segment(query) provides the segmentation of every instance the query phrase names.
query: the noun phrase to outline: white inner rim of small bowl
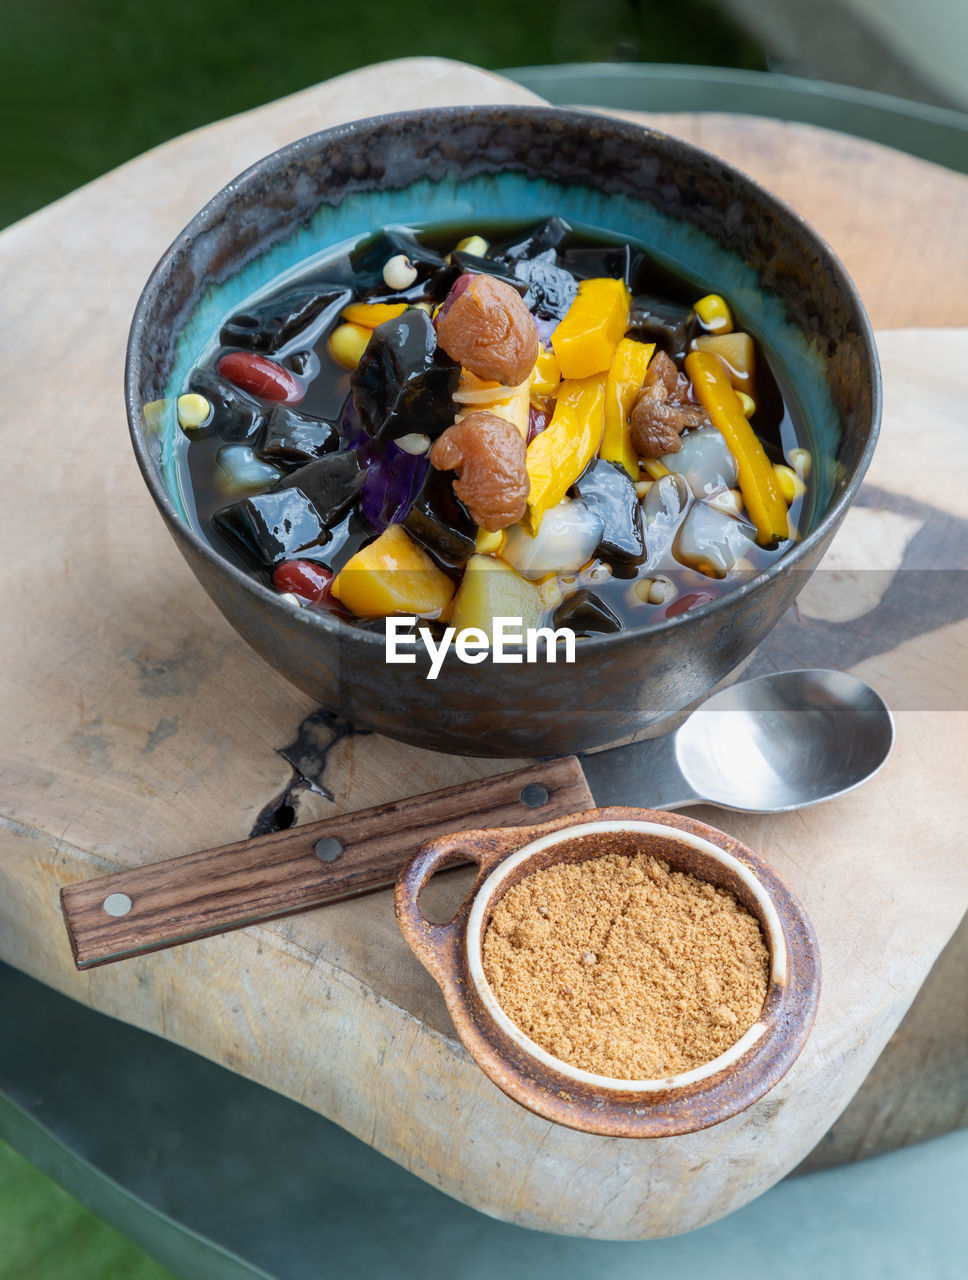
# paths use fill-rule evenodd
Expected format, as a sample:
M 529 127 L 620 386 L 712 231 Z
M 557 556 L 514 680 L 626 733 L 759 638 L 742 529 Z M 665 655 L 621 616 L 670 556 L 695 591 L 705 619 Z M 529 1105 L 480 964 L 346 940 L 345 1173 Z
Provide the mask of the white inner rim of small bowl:
M 628 1080 L 595 1074 L 557 1059 L 523 1033 L 498 1002 L 484 974 L 481 948 L 484 915 L 495 892 L 514 870 L 538 852 L 584 835 L 635 831 L 662 837 L 672 842 L 686 843 L 710 855 L 736 875 L 748 888 L 759 905 L 771 952 L 770 985 L 786 983 L 787 953 L 781 924 L 775 907 L 764 887 L 748 867 L 730 854 L 705 839 L 666 824 L 634 821 L 604 821 L 578 825 L 552 833 L 526 845 L 494 869 L 477 892 L 468 920 L 466 935 L 467 957 L 470 975 L 485 1006 L 498 1025 L 525 1051 L 548 1067 L 578 1082 L 605 1089 L 644 1093 L 677 1089 L 704 1080 L 733 1065 L 766 1033 L 767 1025 L 761 1018 L 729 1049 L 706 1064 L 668 1078 Z

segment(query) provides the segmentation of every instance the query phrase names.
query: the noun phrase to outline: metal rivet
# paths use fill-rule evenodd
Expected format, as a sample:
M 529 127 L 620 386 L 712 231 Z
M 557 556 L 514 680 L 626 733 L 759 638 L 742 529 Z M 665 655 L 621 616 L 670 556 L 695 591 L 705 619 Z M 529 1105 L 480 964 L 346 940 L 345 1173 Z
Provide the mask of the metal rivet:
M 338 839 L 331 837 L 325 837 L 316 842 L 314 849 L 315 855 L 325 862 L 334 862 L 342 856 L 344 851 L 342 845 Z
M 131 899 L 126 894 L 120 893 L 113 893 L 104 900 L 103 907 L 104 911 L 111 916 L 116 917 L 120 917 L 128 913 L 132 905 Z
M 529 784 L 523 788 L 520 794 L 520 799 L 522 803 L 529 807 L 535 808 L 540 807 L 546 804 L 549 798 L 549 794 L 546 788 L 542 785 L 538 783 Z

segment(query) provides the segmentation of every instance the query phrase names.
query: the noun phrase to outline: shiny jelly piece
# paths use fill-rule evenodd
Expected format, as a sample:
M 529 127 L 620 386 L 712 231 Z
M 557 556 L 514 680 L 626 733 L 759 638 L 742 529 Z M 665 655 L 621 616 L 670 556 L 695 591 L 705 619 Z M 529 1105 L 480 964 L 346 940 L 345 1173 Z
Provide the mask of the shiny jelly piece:
M 303 399 L 305 392 L 304 384 L 289 370 L 277 362 L 254 352 L 236 351 L 223 356 L 217 361 L 216 372 L 226 380 L 250 395 L 268 401 L 295 403 Z
M 312 506 L 322 524 L 327 527 L 333 526 L 355 501 L 363 485 L 366 474 L 356 453 L 332 453 L 305 465 L 281 480 L 274 491 L 299 490 Z
M 464 565 L 475 552 L 477 526 L 453 491 L 452 475 L 430 468 L 421 489 L 402 523 L 412 538 L 446 565 L 457 567 Z
M 452 397 L 459 383 L 460 365 L 438 349 L 433 323 L 424 311 L 409 309 L 400 316 L 385 322 L 376 328 L 351 379 L 354 406 L 364 429 L 374 439 L 384 441 L 416 432 L 434 439 L 453 422 Z
M 567 237 L 571 234 L 572 228 L 565 220 L 557 216 L 553 216 L 502 250 L 493 255 L 511 262 L 526 259 L 532 259 L 550 250 L 557 250 Z
M 639 294 L 632 297 L 629 316 L 628 335 L 642 341 L 653 342 L 673 359 L 681 357 L 688 351 L 691 341 L 700 331 L 698 320 L 692 308 L 676 302 L 647 295 Z
M 275 490 L 248 497 L 216 511 L 213 517 L 214 526 L 230 545 L 248 562 L 258 567 L 270 569 L 281 561 L 298 557 L 299 553 L 324 546 L 330 540 L 330 535 L 314 506 L 300 490 Z
M 413 286 L 401 292 L 401 296 L 421 296 L 428 281 L 434 276 L 434 290 L 442 298 L 458 270 L 450 267 L 442 254 L 420 243 L 412 233 L 402 228 L 392 227 L 379 232 L 358 245 L 349 256 L 349 264 L 359 291 L 364 295 L 378 295 L 394 293 L 384 281 L 383 270 L 389 259 L 402 255 L 410 261 L 417 273 Z
M 634 253 L 628 245 L 566 249 L 560 256 L 560 265 L 579 280 L 608 277 L 624 280 L 627 285 L 634 287 L 638 273 L 644 261 L 644 255 L 638 252 Z
M 577 636 L 615 633 L 624 629 L 621 620 L 603 600 L 592 591 L 583 589 L 568 597 L 556 610 L 553 617 L 555 628 L 566 627 L 572 629 Z
M 192 439 L 199 439 L 215 434 L 228 443 L 252 443 L 262 429 L 265 422 L 265 411 L 255 400 L 210 369 L 195 368 L 189 377 L 188 392 L 206 397 L 212 406 L 212 414 L 205 426 L 192 432 Z
M 288 289 L 235 314 L 222 327 L 219 340 L 223 346 L 238 347 L 265 354 L 273 354 L 319 320 L 321 328 L 341 310 L 351 298 L 351 292 L 346 286 L 322 284 L 317 287 L 298 287 Z
M 555 264 L 553 251 L 549 251 L 548 258 L 515 261 L 514 268 L 516 280 L 527 286 L 524 296 L 525 305 L 539 317 L 545 319 L 563 319 L 577 293 L 578 285 L 573 276 Z
M 326 420 L 301 414 L 286 405 L 278 405 L 269 415 L 264 435 L 257 449 L 260 458 L 273 463 L 304 464 L 336 450 L 339 445 L 339 432 L 334 424 Z
M 645 554 L 645 545 L 641 507 L 634 485 L 622 466 L 613 462 L 600 459 L 592 463 L 576 483 L 575 489 L 590 510 L 601 518 L 604 528 L 598 551 L 599 557 L 611 563 L 631 565 L 640 563 Z
M 248 445 L 223 445 L 219 450 L 216 462 L 219 486 L 228 495 L 262 491 L 279 479 L 281 474 L 279 469 L 261 460 Z

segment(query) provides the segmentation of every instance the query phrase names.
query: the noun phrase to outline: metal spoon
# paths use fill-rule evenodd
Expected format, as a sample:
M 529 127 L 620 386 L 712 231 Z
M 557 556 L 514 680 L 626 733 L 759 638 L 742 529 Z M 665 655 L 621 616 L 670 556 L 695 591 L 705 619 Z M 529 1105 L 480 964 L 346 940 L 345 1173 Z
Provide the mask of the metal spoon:
M 843 672 L 819 669 L 773 673 L 738 683 L 715 694 L 690 715 L 674 733 L 582 759 L 584 770 L 598 804 L 627 803 L 632 794 L 653 809 L 675 809 L 707 802 L 731 810 L 767 813 L 793 810 L 832 799 L 854 789 L 878 772 L 889 756 L 894 742 L 893 716 L 881 697 L 863 680 Z

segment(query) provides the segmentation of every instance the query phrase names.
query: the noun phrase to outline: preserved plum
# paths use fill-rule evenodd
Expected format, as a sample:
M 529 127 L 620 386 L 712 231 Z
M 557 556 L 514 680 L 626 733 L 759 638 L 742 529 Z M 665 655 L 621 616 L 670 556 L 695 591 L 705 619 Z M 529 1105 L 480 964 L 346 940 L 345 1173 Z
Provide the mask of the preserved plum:
M 446 353 L 481 379 L 492 379 L 507 386 L 516 386 L 532 373 L 538 354 L 538 341 L 534 318 L 517 292 L 504 282 L 488 276 L 479 275 L 467 280 L 462 276 L 437 322 L 437 340 Z
M 447 429 L 431 449 L 430 458 L 432 466 L 441 471 L 455 471 L 454 491 L 479 526 L 488 531 L 500 530 L 518 522 L 524 515 L 530 485 L 526 462 L 526 447 L 523 437 L 513 425 L 491 413 L 478 412 L 470 414 Z
M 642 459 L 656 459 L 668 453 L 678 452 L 682 447 L 680 437 L 685 430 L 710 426 L 709 417 L 704 409 L 683 399 L 678 386 L 679 375 L 674 363 L 663 351 L 658 351 L 651 361 L 642 390 L 632 409 L 630 421 L 632 443 Z

